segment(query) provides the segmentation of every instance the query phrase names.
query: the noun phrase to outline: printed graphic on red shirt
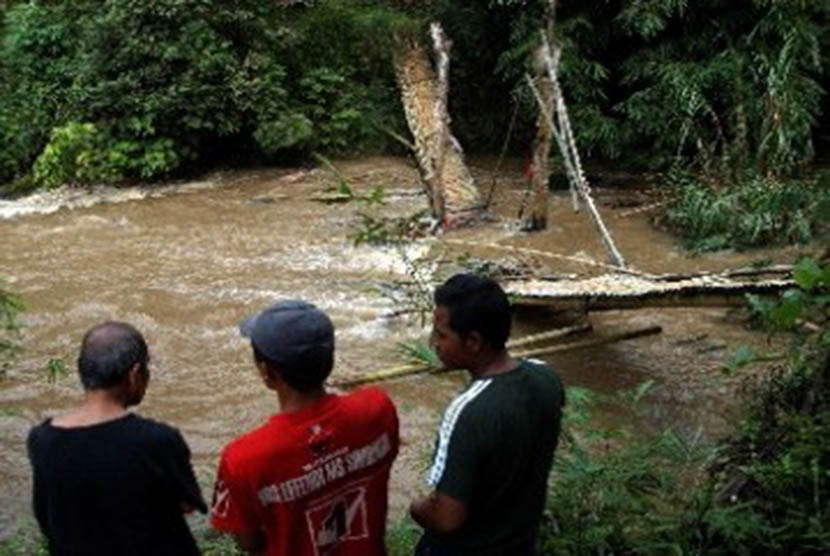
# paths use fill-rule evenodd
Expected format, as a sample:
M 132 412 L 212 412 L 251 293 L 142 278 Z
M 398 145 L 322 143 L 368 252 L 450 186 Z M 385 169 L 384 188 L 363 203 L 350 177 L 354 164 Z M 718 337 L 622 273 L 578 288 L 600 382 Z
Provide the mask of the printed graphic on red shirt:
M 215 483 L 211 510 L 211 514 L 222 519 L 227 518 L 230 508 L 230 491 L 225 481 L 220 478 L 218 478 Z
M 343 543 L 368 538 L 369 534 L 367 519 L 366 490 L 365 486 L 354 486 L 346 489 L 343 493 L 312 506 L 305 513 L 308 526 L 316 556 L 324 556 Z
M 322 417 L 315 415 L 298 423 L 278 415 L 265 425 L 231 444 L 223 453 L 217 474 L 211 511 L 211 523 L 216 529 L 232 533 L 242 533 L 260 530 L 266 532 L 268 556 L 378 556 L 385 553 L 383 545 L 389 471 L 398 449 L 398 426 L 394 408 L 388 398 L 374 391 L 358 392 L 342 398 L 330 397 Z M 384 410 L 375 415 L 367 408 L 376 404 Z

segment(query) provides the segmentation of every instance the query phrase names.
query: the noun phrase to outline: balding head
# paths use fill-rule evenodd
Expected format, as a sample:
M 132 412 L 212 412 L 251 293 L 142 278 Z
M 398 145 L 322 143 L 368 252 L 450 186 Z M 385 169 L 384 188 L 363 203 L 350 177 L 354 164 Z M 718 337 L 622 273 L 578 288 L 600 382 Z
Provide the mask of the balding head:
M 106 389 L 119 385 L 130 369 L 137 363 L 146 370 L 148 359 L 148 351 L 146 343 L 141 334 L 131 325 L 119 322 L 106 322 L 90 329 L 84 336 L 78 360 L 78 369 L 81 381 L 86 390 Z

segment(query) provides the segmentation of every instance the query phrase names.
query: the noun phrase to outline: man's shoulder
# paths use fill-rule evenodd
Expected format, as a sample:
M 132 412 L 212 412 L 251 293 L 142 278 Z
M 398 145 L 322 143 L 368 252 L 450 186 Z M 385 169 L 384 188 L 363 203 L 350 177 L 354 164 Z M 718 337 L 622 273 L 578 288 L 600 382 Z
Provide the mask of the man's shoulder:
M 543 361 L 536 359 L 526 359 L 520 363 L 530 377 L 533 382 L 539 384 L 542 388 L 546 387 L 557 391 L 562 389 L 562 384 L 561 379 L 552 367 Z
M 182 436 L 177 429 L 165 423 L 131 413 L 116 420 L 95 425 L 75 428 L 62 428 L 53 426 L 49 418 L 29 430 L 27 441 L 28 450 L 32 456 L 39 454 L 45 456 L 57 445 L 61 445 L 63 450 L 70 446 L 84 446 L 92 442 L 102 442 L 119 447 L 124 450 L 138 450 L 142 452 L 160 455 L 172 452 L 177 453 L 186 452 L 188 448 Z
M 223 451 L 224 457 L 236 457 L 236 454 L 245 453 L 249 452 L 251 448 L 264 447 L 272 447 L 285 435 L 279 434 L 272 435 L 271 433 L 277 426 L 275 423 L 275 418 L 271 417 L 264 423 L 237 436 L 227 443 Z M 273 437 L 271 442 L 262 442 L 267 437 Z
M 380 415 L 391 414 L 396 414 L 396 410 L 394 405 L 386 392 L 379 388 L 373 387 L 369 387 L 360 389 L 340 397 L 341 404 L 346 411 L 363 414 L 376 414 Z
M 491 378 L 479 378 L 470 383 L 468 387 L 454 397 L 447 407 L 444 413 L 444 420 L 469 424 L 482 424 L 493 415 L 492 408 L 493 401 L 499 399 L 498 390 L 491 387 L 495 381 Z
M 517 399 L 523 399 L 530 395 L 534 398 L 544 398 L 561 404 L 564 396 L 564 392 L 561 380 L 551 367 L 539 360 L 521 360 L 516 372 L 510 375 L 475 379 L 469 387 L 455 397 L 448 407 L 447 413 L 461 420 L 488 424 L 495 415 L 515 410 Z
M 123 425 L 125 433 L 132 434 L 145 441 L 163 445 L 178 444 L 183 442 L 183 438 L 179 430 L 172 425 L 136 414 L 131 414 L 130 418 L 126 419 Z
M 54 432 L 50 418 L 43 421 L 39 424 L 32 427 L 29 431 L 27 437 L 27 447 L 30 457 L 37 455 L 45 449 L 45 446 L 49 444 Z

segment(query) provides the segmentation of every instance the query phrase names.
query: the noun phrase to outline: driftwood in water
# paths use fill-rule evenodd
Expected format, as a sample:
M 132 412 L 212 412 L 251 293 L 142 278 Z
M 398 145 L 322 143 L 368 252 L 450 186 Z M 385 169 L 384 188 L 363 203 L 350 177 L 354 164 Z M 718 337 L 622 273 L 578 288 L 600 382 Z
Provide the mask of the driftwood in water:
M 616 342 L 660 333 L 663 329 L 655 324 L 639 328 L 624 330 L 608 333 L 587 340 L 538 348 L 515 351 L 512 356 L 519 358 L 536 357 L 553 353 L 589 348 Z M 394 379 L 424 373 L 436 374 L 448 372 L 444 369 L 435 369 L 425 365 L 417 364 L 410 364 L 372 373 L 368 373 L 359 377 L 334 382 L 329 385 L 333 387 L 348 388 L 368 383 Z M 573 333 L 571 329 L 580 327 L 568 327 L 569 333 Z
M 483 200 L 472 176 L 463 159 L 463 154 L 457 140 L 451 134 L 446 103 L 448 86 L 449 42 L 436 23 L 432 30 L 438 64 L 438 77 L 433 68 L 426 50 L 418 42 L 409 42 L 402 46 L 395 59 L 396 75 L 406 119 L 414 140 L 414 153 L 424 188 L 429 198 L 432 215 L 448 226 L 458 225 L 478 218 L 483 206 Z

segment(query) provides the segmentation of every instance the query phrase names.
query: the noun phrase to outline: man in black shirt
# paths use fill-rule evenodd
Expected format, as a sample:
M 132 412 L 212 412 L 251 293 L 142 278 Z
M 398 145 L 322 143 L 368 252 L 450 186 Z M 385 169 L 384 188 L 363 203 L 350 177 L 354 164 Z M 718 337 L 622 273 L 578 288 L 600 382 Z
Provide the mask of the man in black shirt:
M 444 414 L 439 432 L 434 459 L 426 481 L 432 489 L 430 494 L 413 502 L 410 509 L 411 516 L 426 530 L 416 550 L 416 556 L 530 556 L 536 553 L 535 544 L 547 491 L 547 482 L 560 430 L 564 392 L 559 378 L 544 363 L 512 359 L 505 347 L 511 326 L 511 310 L 505 293 L 493 280 L 460 273 L 436 290 L 432 342 L 437 354 L 447 369 L 468 369 L 472 379 L 468 387 L 451 402 Z
M 33 503 L 35 515 L 54 555 L 181 555 L 200 554 L 182 514 L 197 509 L 204 513 L 206 508 L 191 467 L 189 450 L 177 429 L 128 412 L 127 408 L 141 403 L 149 380 L 149 356 L 145 340 L 135 328 L 125 323 L 107 322 L 90 329 L 84 337 L 78 360 L 78 368 L 85 398 L 79 409 L 46 421 L 31 430 L 27 442 L 33 473 Z

